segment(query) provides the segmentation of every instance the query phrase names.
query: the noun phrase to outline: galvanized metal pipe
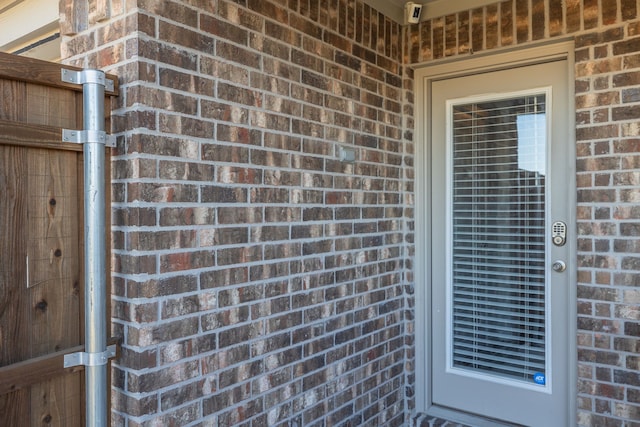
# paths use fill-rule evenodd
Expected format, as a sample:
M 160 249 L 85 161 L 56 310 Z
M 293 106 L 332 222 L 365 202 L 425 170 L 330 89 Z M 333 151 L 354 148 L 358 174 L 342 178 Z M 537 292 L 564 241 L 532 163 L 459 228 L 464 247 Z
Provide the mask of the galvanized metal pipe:
M 85 264 L 85 352 L 90 354 L 105 353 L 107 346 L 106 315 L 107 296 L 106 291 L 106 275 L 105 194 L 105 143 L 92 141 L 84 144 L 84 168 Z M 108 396 L 107 365 L 101 364 L 94 366 L 86 366 L 85 376 L 86 392 L 86 427 L 107 427 L 107 400 Z M 88 83 L 83 83 L 84 130 L 105 131 L 104 98 L 104 85 L 96 81 L 104 80 L 104 72 L 97 70 L 85 70 L 89 77 Z

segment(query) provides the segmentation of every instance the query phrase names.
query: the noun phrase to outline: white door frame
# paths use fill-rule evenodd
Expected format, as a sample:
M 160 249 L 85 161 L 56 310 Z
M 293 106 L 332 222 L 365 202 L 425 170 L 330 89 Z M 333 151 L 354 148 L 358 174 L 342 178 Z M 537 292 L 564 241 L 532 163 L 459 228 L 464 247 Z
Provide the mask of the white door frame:
M 564 40 L 554 43 L 542 44 L 526 48 L 503 50 L 497 53 L 468 56 L 462 59 L 446 60 L 417 67 L 415 71 L 415 210 L 416 235 L 415 268 L 415 333 L 416 355 L 415 362 L 416 412 L 444 417 L 450 420 L 480 426 L 495 426 L 497 422 L 481 419 L 432 405 L 431 392 L 431 338 L 429 334 L 431 327 L 431 226 L 432 221 L 430 201 L 431 175 L 431 112 L 430 83 L 436 80 L 510 68 L 520 65 L 529 65 L 562 58 L 568 61 L 567 87 L 569 96 L 568 105 L 575 106 L 574 85 L 574 44 L 572 40 Z M 576 414 L 577 382 L 577 353 L 575 340 L 571 340 L 567 366 L 572 367 L 569 374 L 569 414 Z M 577 298 L 575 285 L 577 278 L 575 268 L 567 271 L 569 275 L 569 314 L 568 337 L 576 337 Z M 575 112 L 569 111 L 568 138 L 575 143 Z M 571 259 L 576 260 L 576 230 L 572 230 L 569 242 Z M 576 195 L 572 194 L 568 202 L 571 217 L 575 218 L 576 204 Z M 569 165 L 569 174 L 575 181 L 575 162 Z

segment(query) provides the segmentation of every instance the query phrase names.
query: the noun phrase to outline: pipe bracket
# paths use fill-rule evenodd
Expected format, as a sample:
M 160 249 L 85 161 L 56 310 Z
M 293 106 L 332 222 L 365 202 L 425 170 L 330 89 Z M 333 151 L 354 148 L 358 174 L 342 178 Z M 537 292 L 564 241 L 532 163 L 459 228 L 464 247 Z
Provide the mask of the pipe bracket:
M 64 368 L 68 368 L 76 366 L 97 366 L 106 365 L 111 358 L 115 357 L 116 353 L 116 344 L 107 347 L 106 351 L 99 353 L 93 353 L 79 352 L 68 354 L 64 356 Z
M 110 79 L 107 79 L 104 72 L 100 70 L 90 69 L 81 70 L 75 71 L 77 70 L 61 69 L 61 78 L 63 82 L 80 85 L 87 84 L 99 84 L 105 87 L 106 90 L 113 92 L 115 87 L 114 81 Z
M 116 140 L 114 135 L 110 135 L 103 131 L 91 130 L 76 130 L 62 129 L 62 141 L 65 142 L 82 144 L 87 143 L 101 143 L 108 147 L 116 147 Z

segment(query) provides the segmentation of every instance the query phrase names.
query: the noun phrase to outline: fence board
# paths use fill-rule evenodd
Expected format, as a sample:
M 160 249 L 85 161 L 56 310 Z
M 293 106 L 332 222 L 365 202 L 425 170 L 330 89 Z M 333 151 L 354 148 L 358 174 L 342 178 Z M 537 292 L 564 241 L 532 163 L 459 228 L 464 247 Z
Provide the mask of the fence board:
M 44 125 L 35 125 L 9 121 L 5 120 L 0 120 L 0 145 L 13 145 L 26 147 L 43 148 L 81 152 L 84 150 L 81 144 L 62 142 L 62 128 Z
M 0 267 L 0 424 L 14 426 L 58 425 L 79 426 L 84 424 L 84 380 L 83 367 L 63 369 L 63 354 L 83 350 L 84 330 L 83 238 L 84 234 L 83 201 L 83 145 L 62 142 L 62 128 L 82 129 L 82 87 L 61 82 L 61 65 L 0 53 L 0 185 L 4 191 L 0 201 L 0 253 L 4 259 Z M 104 175 L 110 176 L 108 149 Z M 110 108 L 110 102 L 105 98 L 107 121 Z
M 67 83 L 61 81 L 61 69 L 64 68 L 74 70 L 80 70 L 80 68 L 49 62 L 31 58 L 23 57 L 18 58 L 14 55 L 0 52 L 0 78 L 4 79 L 34 83 L 40 85 L 64 88 L 75 91 L 82 91 L 82 87 L 78 85 Z M 118 81 L 116 76 L 108 74 L 107 78 L 114 81 L 114 91 L 105 91 L 106 95 L 114 96 L 118 94 Z

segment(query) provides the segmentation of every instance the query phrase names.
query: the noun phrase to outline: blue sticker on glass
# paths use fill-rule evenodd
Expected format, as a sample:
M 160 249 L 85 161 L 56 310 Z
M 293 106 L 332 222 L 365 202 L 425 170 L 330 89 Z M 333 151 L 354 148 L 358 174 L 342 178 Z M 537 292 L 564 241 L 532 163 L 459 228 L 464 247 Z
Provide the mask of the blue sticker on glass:
M 542 373 L 536 373 L 533 375 L 533 379 L 535 383 L 541 385 L 545 385 L 546 383 L 546 378 L 544 374 Z

